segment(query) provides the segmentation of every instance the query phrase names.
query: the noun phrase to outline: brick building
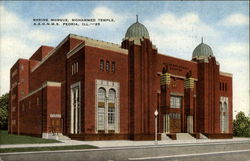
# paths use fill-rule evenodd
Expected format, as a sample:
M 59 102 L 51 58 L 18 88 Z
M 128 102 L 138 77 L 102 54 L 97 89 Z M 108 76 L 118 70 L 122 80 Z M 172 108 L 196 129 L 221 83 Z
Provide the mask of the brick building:
M 10 85 L 9 133 L 13 133 L 37 136 L 47 138 L 53 137 L 55 133 L 63 134 L 72 138 L 86 140 L 125 139 L 140 140 L 149 140 L 154 139 L 155 127 L 155 121 L 154 111 L 158 109 L 158 133 L 166 134 L 173 136 L 177 133 L 190 133 L 195 136 L 200 133 L 212 138 L 232 138 L 232 74 L 220 72 L 220 67 L 210 47 L 203 42 L 194 49 L 191 61 L 160 54 L 150 40 L 149 34 L 145 26 L 137 21 L 128 28 L 121 45 L 96 40 L 81 36 L 70 34 L 55 47 L 42 46 L 28 59 L 19 59 L 10 70 Z

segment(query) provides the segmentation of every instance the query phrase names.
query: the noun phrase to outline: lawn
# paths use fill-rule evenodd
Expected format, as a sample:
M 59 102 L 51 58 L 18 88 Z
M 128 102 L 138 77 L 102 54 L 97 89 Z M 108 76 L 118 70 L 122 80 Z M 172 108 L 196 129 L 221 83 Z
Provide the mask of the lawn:
M 8 148 L 0 149 L 0 153 L 4 153 L 17 152 L 21 152 L 38 151 L 48 151 L 65 150 L 71 150 L 88 149 L 96 149 L 97 147 L 89 145 L 74 145 L 72 146 L 63 146 L 47 147 L 35 147 L 19 148 Z
M 8 132 L 4 130 L 0 130 L 0 145 L 7 144 L 31 144 L 48 143 L 60 143 L 59 141 L 51 139 L 44 139 L 36 137 L 26 136 L 22 135 L 8 134 Z

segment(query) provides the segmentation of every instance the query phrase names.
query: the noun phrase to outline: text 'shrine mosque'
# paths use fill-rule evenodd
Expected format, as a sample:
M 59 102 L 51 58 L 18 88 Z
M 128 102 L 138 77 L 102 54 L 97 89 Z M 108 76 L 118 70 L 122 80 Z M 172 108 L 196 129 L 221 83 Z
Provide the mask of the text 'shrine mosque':
M 194 49 L 191 61 L 160 54 L 150 40 L 149 34 L 145 26 L 137 21 L 129 27 L 121 44 L 119 45 L 70 34 L 57 47 L 42 46 L 28 59 L 19 59 L 12 67 L 10 73 L 10 84 L 9 133 L 13 133 L 38 136 L 51 139 L 55 134 L 63 136 L 62 134 L 74 139 L 89 140 L 129 139 L 134 140 L 153 140 L 155 131 L 155 121 L 154 111 L 158 109 L 158 139 L 167 135 L 172 139 L 176 139 L 176 133 L 188 133 L 198 138 L 205 135 L 210 138 L 232 138 L 232 74 L 220 72 L 220 67 L 210 47 L 202 42 Z

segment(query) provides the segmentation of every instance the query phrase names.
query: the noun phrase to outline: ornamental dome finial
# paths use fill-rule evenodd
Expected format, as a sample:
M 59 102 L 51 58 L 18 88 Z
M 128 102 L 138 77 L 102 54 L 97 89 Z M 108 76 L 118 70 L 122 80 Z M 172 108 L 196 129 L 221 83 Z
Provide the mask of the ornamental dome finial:
M 202 36 L 201 42 L 194 50 L 192 55 L 192 59 L 204 59 L 210 57 L 214 57 L 212 49 L 210 46 L 204 43 L 203 42 L 203 38 Z
M 127 30 L 126 34 L 125 35 L 125 39 L 134 39 L 132 40 L 143 38 L 149 38 L 149 34 L 147 28 L 142 24 L 138 22 L 138 15 L 136 15 L 136 22 L 130 26 Z

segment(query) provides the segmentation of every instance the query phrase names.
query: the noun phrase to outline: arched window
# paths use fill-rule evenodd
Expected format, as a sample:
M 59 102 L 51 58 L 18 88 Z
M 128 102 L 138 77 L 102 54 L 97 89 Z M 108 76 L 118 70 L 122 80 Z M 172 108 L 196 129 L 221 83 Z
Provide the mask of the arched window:
M 114 89 L 110 89 L 109 92 L 109 102 L 115 102 L 116 93 Z
M 105 102 L 106 94 L 106 90 L 105 89 L 101 87 L 101 88 L 98 89 L 98 102 Z
M 104 71 L 104 60 L 100 60 L 100 71 Z

